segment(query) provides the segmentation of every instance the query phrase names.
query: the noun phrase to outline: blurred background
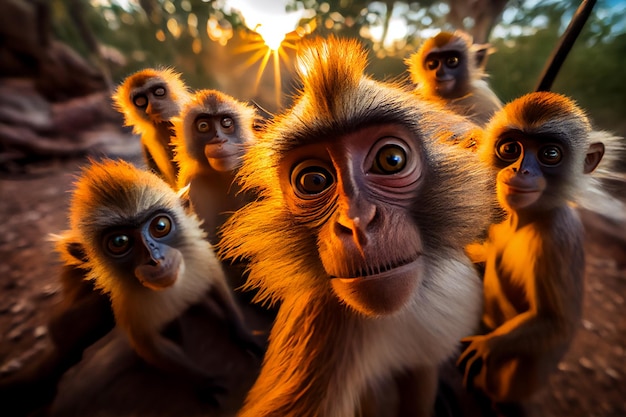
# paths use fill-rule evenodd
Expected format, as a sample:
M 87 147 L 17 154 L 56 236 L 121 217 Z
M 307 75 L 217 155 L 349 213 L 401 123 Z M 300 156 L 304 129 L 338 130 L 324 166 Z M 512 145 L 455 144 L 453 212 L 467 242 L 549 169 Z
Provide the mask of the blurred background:
M 182 73 L 184 79 L 191 88 L 216 88 L 241 100 L 252 100 L 270 115 L 287 107 L 293 90 L 293 57 L 300 41 L 306 37 L 334 35 L 361 38 L 371 52 L 369 72 L 379 79 L 395 79 L 406 76 L 405 58 L 417 49 L 422 41 L 440 30 L 463 29 L 472 34 L 476 43 L 490 43 L 494 48 L 487 65 L 492 87 L 505 102 L 534 89 L 545 64 L 579 4 L 579 0 L 425 0 L 417 1 L 289 0 L 283 1 L 261 0 L 1 0 L 0 5 L 0 162 L 4 172 L 14 171 L 24 158 L 78 152 L 101 144 L 105 139 L 97 135 L 78 133 L 107 121 L 119 124 L 119 114 L 109 114 L 110 107 L 101 103 L 126 75 L 145 67 L 169 66 Z M 622 76 L 626 63 L 626 0 L 599 0 L 556 79 L 553 90 L 573 97 L 588 111 L 597 127 L 626 136 L 626 85 Z

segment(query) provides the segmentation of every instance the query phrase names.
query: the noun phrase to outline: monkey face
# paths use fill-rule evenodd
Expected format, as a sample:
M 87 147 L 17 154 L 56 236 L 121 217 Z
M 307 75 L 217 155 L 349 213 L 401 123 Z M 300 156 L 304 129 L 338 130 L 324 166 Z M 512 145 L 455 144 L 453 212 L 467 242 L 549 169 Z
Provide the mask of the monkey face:
M 168 121 L 173 117 L 177 115 L 180 109 L 177 103 L 172 97 L 167 85 L 160 77 L 154 77 L 146 80 L 143 84 L 131 89 L 130 94 L 130 99 L 134 107 L 140 116 L 146 120 L 156 123 L 164 121 Z
M 214 170 L 225 172 L 233 170 L 238 167 L 240 163 L 240 159 L 244 152 L 243 142 L 240 138 L 241 134 L 240 129 L 234 117 L 228 114 L 218 115 L 213 115 L 205 113 L 200 113 L 195 119 L 192 126 L 191 133 L 191 138 L 193 145 L 193 151 L 200 159 L 206 159 Z
M 497 190 L 499 200 L 504 206 L 516 211 L 522 210 L 536 206 L 544 194 L 560 189 L 562 184 L 568 175 L 571 162 L 570 152 L 566 145 L 557 139 L 526 135 L 518 131 L 510 131 L 501 136 L 495 143 L 495 153 L 501 167 L 497 177 Z
M 390 124 L 361 128 L 332 140 L 302 146 L 289 152 L 280 165 L 281 184 L 288 206 L 296 220 L 304 224 L 317 236 L 319 257 L 336 296 L 359 312 L 370 315 L 387 314 L 402 308 L 420 283 L 422 268 L 422 240 L 418 229 L 408 213 L 417 198 L 422 178 L 422 155 L 412 134 L 403 126 Z
M 107 229 L 103 234 L 101 241 L 101 253 L 118 272 L 117 276 L 128 276 L 130 270 L 135 279 L 142 285 L 153 290 L 160 290 L 173 285 L 177 280 L 182 264 L 182 253 L 173 246 L 177 241 L 177 235 L 176 224 L 172 215 L 166 212 L 159 211 L 149 216 L 138 225 L 117 226 Z
M 423 64 L 424 70 L 431 81 L 432 87 L 439 96 L 446 98 L 452 98 L 459 97 L 463 95 L 461 88 L 469 76 L 467 72 L 467 64 L 464 57 L 459 50 L 445 50 L 441 51 L 435 50 L 425 56 Z

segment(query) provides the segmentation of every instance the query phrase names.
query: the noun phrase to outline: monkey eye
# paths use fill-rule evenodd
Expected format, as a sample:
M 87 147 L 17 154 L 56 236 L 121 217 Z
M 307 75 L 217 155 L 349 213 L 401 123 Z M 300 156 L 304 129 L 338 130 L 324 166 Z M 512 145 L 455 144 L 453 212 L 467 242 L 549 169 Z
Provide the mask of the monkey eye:
M 562 159 L 563 154 L 562 150 L 559 146 L 555 145 L 548 145 L 541 148 L 538 153 L 538 158 L 540 162 L 546 165 L 557 165 Z
M 234 125 L 234 121 L 231 117 L 225 116 L 221 119 L 220 123 L 221 125 L 224 129 L 229 129 L 233 127 Z
M 374 159 L 371 171 L 378 174 L 394 174 L 403 170 L 407 163 L 407 155 L 404 148 L 396 144 L 387 144 L 379 149 Z
M 425 64 L 427 69 L 432 70 L 434 70 L 438 68 L 439 64 L 439 60 L 435 59 L 428 59 Z
M 522 148 L 520 144 L 516 141 L 509 139 L 504 139 L 496 148 L 496 154 L 501 161 L 510 162 L 514 162 L 520 157 Z
M 146 96 L 142 94 L 143 95 L 138 95 L 133 98 L 133 101 L 134 105 L 140 108 L 143 108 L 147 106 L 148 102 L 148 100 Z
M 458 56 L 454 55 L 455 56 L 451 56 L 446 59 L 446 66 L 450 68 L 454 68 L 456 67 L 460 64 L 460 60 Z
M 200 119 L 196 120 L 195 124 L 197 131 L 201 133 L 205 133 L 209 131 L 211 127 L 210 122 L 210 121 L 204 118 L 198 118 Z
M 169 216 L 163 215 L 159 215 L 154 218 L 151 222 L 149 227 L 149 231 L 152 237 L 157 238 L 161 238 L 167 236 L 170 232 L 172 228 L 172 222 Z
M 335 181 L 332 172 L 320 161 L 311 160 L 303 162 L 297 165 L 292 171 L 291 178 L 291 182 L 297 195 L 303 198 L 319 195 L 329 188 Z
M 164 87 L 158 87 L 154 89 L 154 95 L 160 97 L 165 95 L 166 93 L 166 91 Z
M 112 255 L 118 257 L 122 256 L 128 253 L 132 246 L 132 241 L 131 237 L 125 234 L 117 232 L 119 233 L 111 233 L 105 237 L 105 246 L 108 252 Z

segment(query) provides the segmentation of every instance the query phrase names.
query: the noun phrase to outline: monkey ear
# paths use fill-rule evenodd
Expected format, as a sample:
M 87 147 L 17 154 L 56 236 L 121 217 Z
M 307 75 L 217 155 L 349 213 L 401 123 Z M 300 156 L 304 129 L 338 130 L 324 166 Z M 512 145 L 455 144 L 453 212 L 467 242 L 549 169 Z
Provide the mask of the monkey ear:
M 82 244 L 78 242 L 68 242 L 65 244 L 65 248 L 68 254 L 69 254 L 76 259 L 82 262 L 87 262 L 88 258 L 85 252 L 84 248 Z
M 490 44 L 487 43 L 483 44 L 474 44 L 470 47 L 474 54 L 475 64 L 476 68 L 483 69 L 483 71 L 486 67 L 488 56 L 494 52 L 494 48 L 492 48 Z
M 584 168 L 583 170 L 585 174 L 588 174 L 595 170 L 601 160 L 603 156 L 605 151 L 605 147 L 603 143 L 597 142 L 590 145 L 587 151 L 584 163 Z

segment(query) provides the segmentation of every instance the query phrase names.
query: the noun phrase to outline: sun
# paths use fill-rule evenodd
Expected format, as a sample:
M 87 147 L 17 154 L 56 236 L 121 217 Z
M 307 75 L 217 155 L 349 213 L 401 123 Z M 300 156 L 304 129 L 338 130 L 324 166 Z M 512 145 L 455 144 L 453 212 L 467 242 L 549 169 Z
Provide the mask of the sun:
M 277 107 L 281 107 L 281 91 L 282 93 L 280 66 L 281 62 L 289 64 L 289 57 L 285 50 L 290 48 L 295 50 L 300 39 L 314 30 L 314 25 L 310 24 L 298 26 L 302 19 L 307 16 L 307 11 L 303 10 L 287 13 L 278 1 L 261 1 L 252 5 L 247 0 L 231 0 L 229 3 L 231 7 L 239 12 L 243 18 L 245 26 L 252 31 L 249 41 L 246 45 L 240 47 L 234 52 L 241 53 L 252 53 L 251 57 L 243 64 L 248 67 L 260 62 L 254 86 L 255 90 L 259 87 L 262 76 L 269 62 L 272 62 L 274 70 L 275 95 Z
M 281 105 L 282 84 L 281 77 L 281 62 L 288 65 L 291 61 L 286 49 L 297 50 L 297 44 L 303 36 L 298 31 L 294 31 L 280 34 L 276 33 L 263 36 L 260 32 L 253 31 L 250 35 L 250 39 L 246 44 L 239 47 L 233 52 L 238 53 L 253 53 L 242 65 L 247 68 L 259 63 L 254 85 L 255 92 L 258 89 L 264 72 L 270 62 L 273 66 L 274 71 L 275 99 L 276 104 L 280 109 Z

